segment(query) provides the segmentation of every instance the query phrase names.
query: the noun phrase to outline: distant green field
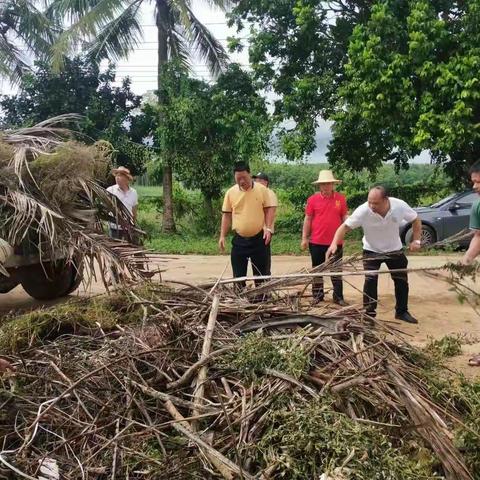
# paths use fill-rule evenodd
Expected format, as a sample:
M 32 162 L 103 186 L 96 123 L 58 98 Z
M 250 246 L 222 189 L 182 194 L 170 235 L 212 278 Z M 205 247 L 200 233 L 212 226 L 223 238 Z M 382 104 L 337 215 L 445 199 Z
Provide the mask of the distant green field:
M 162 196 L 162 187 L 160 186 L 148 186 L 134 185 L 134 187 L 138 194 L 140 198 L 145 197 L 158 197 Z

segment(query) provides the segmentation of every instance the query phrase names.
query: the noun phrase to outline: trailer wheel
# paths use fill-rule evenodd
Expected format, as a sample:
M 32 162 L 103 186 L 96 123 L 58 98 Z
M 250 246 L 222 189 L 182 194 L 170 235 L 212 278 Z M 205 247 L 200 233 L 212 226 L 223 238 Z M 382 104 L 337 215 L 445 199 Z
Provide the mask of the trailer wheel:
M 21 281 L 22 286 L 27 293 L 32 297 L 39 300 L 50 300 L 67 295 L 77 288 L 81 280 L 77 284 L 77 279 L 79 271 L 73 262 L 66 264 L 62 262 L 46 263 L 33 266 L 26 272 Z

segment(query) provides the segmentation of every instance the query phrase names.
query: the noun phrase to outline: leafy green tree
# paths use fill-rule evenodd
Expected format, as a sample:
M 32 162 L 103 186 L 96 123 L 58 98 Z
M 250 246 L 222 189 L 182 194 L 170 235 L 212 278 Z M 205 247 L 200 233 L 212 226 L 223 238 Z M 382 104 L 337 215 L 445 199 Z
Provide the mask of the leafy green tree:
M 204 198 L 207 211 L 211 219 L 213 214 L 212 201 L 220 197 L 224 186 L 232 182 L 232 172 L 233 164 L 240 159 L 248 161 L 265 155 L 272 128 L 264 100 L 256 91 L 250 76 L 237 65 L 230 65 L 225 72 L 220 75 L 216 83 L 212 84 L 190 78 L 187 73 L 175 64 L 170 64 L 162 77 L 160 94 L 164 100 L 160 105 L 149 105 L 144 108 L 145 115 L 160 119 L 153 133 L 154 142 L 161 155 L 170 158 L 178 179 L 190 188 L 200 190 Z
M 23 75 L 28 69 L 28 59 L 29 55 L 41 56 L 47 53 L 54 38 L 55 27 L 53 22 L 43 12 L 37 8 L 37 2 L 26 0 L 1 0 L 0 5 L 0 77 L 6 78 L 15 83 L 19 82 Z
M 279 97 L 275 104 L 274 118 L 281 126 L 279 133 L 283 152 L 289 160 L 298 159 L 316 149 L 315 132 L 319 116 L 328 119 L 333 114 L 336 103 L 337 91 L 344 78 L 343 66 L 346 62 L 349 40 L 355 26 L 364 22 L 369 18 L 371 0 L 334 0 L 327 2 L 320 0 L 284 0 L 278 1 L 238 0 L 230 16 L 230 22 L 241 31 L 249 25 L 249 55 L 255 77 L 265 89 L 272 91 Z M 230 45 L 233 50 L 242 49 L 242 42 L 232 37 Z
M 397 166 L 405 166 L 410 158 L 427 149 L 437 163 L 444 165 L 446 172 L 457 186 L 463 183 L 468 166 L 480 158 L 480 3 L 476 0 L 431 2 L 427 0 L 383 1 L 373 7 L 371 17 L 367 24 L 355 27 L 349 49 L 349 61 L 345 67 L 345 81 L 340 89 L 334 128 L 334 138 L 330 146 L 329 159 L 335 164 L 358 170 L 365 167 L 374 172 L 384 161 L 394 161 Z
M 106 58 L 113 61 L 125 57 L 138 46 L 143 36 L 141 21 L 143 12 L 142 5 L 151 4 L 155 5 L 155 24 L 157 28 L 158 52 L 157 50 L 159 92 L 161 88 L 160 81 L 164 67 L 170 59 L 175 59 L 185 66 L 189 67 L 189 59 L 193 51 L 205 60 L 214 74 L 218 74 L 227 62 L 227 56 L 221 45 L 193 13 L 190 0 L 50 0 L 49 12 L 61 22 L 67 17 L 71 22 L 69 28 L 59 36 L 53 50 L 54 64 L 60 66 L 66 55 L 76 47 L 79 41 L 86 41 L 89 54 L 97 61 Z M 167 157 L 162 157 L 163 167 L 163 198 L 164 208 L 162 228 L 167 232 L 175 231 L 172 197 L 172 160 Z M 223 9 L 229 5 L 230 0 L 208 0 L 210 5 Z M 159 103 L 164 100 L 159 94 Z
M 19 85 L 19 94 L 1 97 L 0 102 L 2 113 L 0 120 L 4 127 L 25 127 L 33 125 L 51 117 L 67 113 L 79 113 L 85 118 L 79 122 L 78 129 L 83 135 L 82 139 L 87 142 L 102 139 L 110 141 L 117 151 L 117 162 L 130 168 L 136 174 L 141 173 L 146 154 L 145 149 L 132 140 L 139 141 L 142 134 L 135 135 L 136 118 L 133 112 L 140 107 L 141 97 L 134 94 L 130 88 L 130 81 L 126 78 L 120 87 L 114 87 L 115 71 L 113 67 L 108 68 L 104 73 L 100 73 L 98 66 L 83 58 L 77 57 L 71 60 L 66 58 L 64 68 L 60 73 L 53 72 L 49 62 L 38 62 L 33 71 L 24 74 Z

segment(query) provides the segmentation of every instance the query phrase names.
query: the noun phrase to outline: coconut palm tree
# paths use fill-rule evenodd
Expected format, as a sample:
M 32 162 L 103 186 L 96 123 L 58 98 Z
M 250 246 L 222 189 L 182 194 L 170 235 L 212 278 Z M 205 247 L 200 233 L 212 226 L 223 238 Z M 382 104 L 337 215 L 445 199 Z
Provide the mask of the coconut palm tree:
M 192 55 L 196 55 L 205 60 L 213 75 L 217 75 L 227 63 L 228 57 L 222 46 L 207 28 L 197 18 L 191 8 L 192 0 L 51 0 L 48 15 L 59 20 L 66 18 L 71 25 L 59 36 L 53 48 L 53 62 L 60 67 L 63 58 L 84 41 L 91 57 L 99 61 L 105 58 L 114 61 L 125 57 L 138 46 L 143 37 L 141 21 L 142 8 L 144 4 L 154 4 L 155 10 L 154 14 L 157 31 L 158 49 L 157 53 L 158 65 L 158 82 L 160 82 L 162 71 L 167 62 L 175 59 L 188 69 Z M 163 176 L 163 198 L 164 202 L 163 229 L 166 233 L 175 231 L 172 196 L 172 167 L 167 159 L 162 159 L 164 163 Z M 225 10 L 232 0 L 207 0 L 208 5 Z
M 28 68 L 28 61 L 30 56 L 39 57 L 48 53 L 56 30 L 52 21 L 41 11 L 36 6 L 37 2 L 26 0 L 1 0 L 0 5 L 0 77 L 7 78 L 13 83 L 17 83 Z

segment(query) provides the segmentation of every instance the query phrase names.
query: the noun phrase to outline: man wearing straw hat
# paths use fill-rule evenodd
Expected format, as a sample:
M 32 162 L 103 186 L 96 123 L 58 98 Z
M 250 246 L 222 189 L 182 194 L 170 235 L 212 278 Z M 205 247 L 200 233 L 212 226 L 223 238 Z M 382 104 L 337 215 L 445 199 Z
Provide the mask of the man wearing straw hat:
M 308 198 L 305 210 L 305 216 L 302 234 L 301 247 L 304 251 L 308 246 L 312 262 L 312 267 L 316 267 L 324 263 L 326 259 L 326 253 L 334 237 L 336 231 L 345 220 L 348 213 L 346 200 L 343 195 L 335 191 L 335 185 L 342 182 L 336 179 L 330 170 L 320 170 L 318 180 L 312 183 L 319 186 L 319 191 Z M 343 282 L 341 277 L 332 277 L 334 303 L 343 306 L 347 305 L 343 297 Z M 324 286 L 322 277 L 315 277 L 312 283 L 312 295 L 314 304 L 324 300 Z M 334 254 L 335 261 L 339 261 L 343 256 L 342 241 Z
M 117 197 L 129 211 L 132 216 L 134 222 L 136 223 L 138 203 L 138 196 L 136 190 L 129 186 L 133 179 L 133 177 L 130 172 L 130 170 L 122 166 L 117 167 L 111 171 L 115 178 L 115 184 L 107 188 L 107 191 Z M 129 240 L 127 231 L 125 230 L 119 225 L 111 223 L 109 228 L 111 237 L 116 239 Z
M 389 270 L 402 270 L 391 274 L 395 286 L 396 308 L 395 318 L 410 323 L 419 323 L 408 311 L 408 300 L 409 290 L 407 269 L 408 260 L 403 251 L 399 228 L 403 221 L 412 223 L 413 239 L 409 247 L 412 252 L 421 249 L 421 221 L 416 213 L 407 203 L 402 200 L 388 196 L 386 189 L 382 186 L 376 186 L 370 190 L 367 202 L 358 207 L 352 214 L 339 228 L 327 252 L 327 258 L 335 253 L 348 231 L 359 227 L 363 228 L 363 262 L 364 270 L 373 272 L 365 275 L 363 302 L 367 314 L 372 317 L 376 316 L 378 281 L 378 271 L 384 261 Z

